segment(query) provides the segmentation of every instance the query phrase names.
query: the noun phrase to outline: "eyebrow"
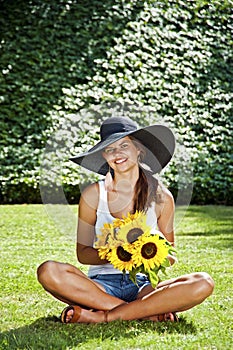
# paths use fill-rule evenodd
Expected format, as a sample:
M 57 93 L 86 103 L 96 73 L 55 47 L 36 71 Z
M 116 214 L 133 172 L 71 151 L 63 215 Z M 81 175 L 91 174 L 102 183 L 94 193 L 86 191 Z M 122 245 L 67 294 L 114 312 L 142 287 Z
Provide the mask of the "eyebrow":
M 131 141 L 129 140 L 125 140 L 123 141 L 118 145 L 120 146 L 125 143 L 127 143 Z M 105 149 L 107 149 L 116 148 L 112 145 L 108 145 L 110 146 L 106 146 Z

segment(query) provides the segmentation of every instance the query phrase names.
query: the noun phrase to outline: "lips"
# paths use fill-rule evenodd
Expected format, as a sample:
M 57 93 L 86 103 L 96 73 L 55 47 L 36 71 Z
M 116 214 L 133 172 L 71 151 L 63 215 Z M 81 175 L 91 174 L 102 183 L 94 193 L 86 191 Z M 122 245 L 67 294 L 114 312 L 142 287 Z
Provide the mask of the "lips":
M 127 161 L 127 158 L 121 158 L 116 160 L 113 162 L 116 164 L 121 164 Z

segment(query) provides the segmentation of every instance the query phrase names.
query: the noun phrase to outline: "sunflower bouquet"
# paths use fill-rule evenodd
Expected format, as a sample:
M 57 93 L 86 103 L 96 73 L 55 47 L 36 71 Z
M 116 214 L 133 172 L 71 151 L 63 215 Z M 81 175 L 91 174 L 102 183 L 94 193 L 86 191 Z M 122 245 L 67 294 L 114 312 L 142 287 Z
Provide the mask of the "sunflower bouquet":
M 165 274 L 165 269 L 171 265 L 167 257 L 170 253 L 172 255 L 175 251 L 171 244 L 166 240 L 160 232 L 150 227 L 146 222 L 146 213 L 137 210 L 135 214 L 129 214 L 121 219 L 114 219 L 112 223 L 105 223 L 101 230 L 101 234 L 97 235 L 95 246 L 101 259 L 106 259 L 117 269 L 124 273 L 128 272 L 132 281 L 136 284 L 136 273 L 143 273 L 147 275 L 153 287 L 157 286 L 159 279 L 158 274 L 160 270 Z

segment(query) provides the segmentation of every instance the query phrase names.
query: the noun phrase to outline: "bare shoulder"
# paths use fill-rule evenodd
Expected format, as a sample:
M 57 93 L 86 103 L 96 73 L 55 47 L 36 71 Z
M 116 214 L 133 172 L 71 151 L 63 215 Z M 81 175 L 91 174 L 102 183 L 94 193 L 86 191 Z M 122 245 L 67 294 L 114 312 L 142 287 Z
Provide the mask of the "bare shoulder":
M 159 218 L 163 212 L 174 212 L 174 206 L 175 208 L 174 199 L 172 193 L 164 186 L 162 186 L 160 190 L 160 194 L 161 200 L 156 206 L 156 210 L 157 218 Z
M 165 187 L 163 187 L 162 190 L 162 200 L 163 200 L 165 204 L 174 206 L 174 199 L 172 193 Z
M 162 196 L 161 201 L 157 207 L 158 213 L 158 226 L 159 230 L 163 233 L 167 240 L 173 243 L 174 245 L 174 220 L 175 208 L 173 196 L 172 194 L 167 188 L 163 187 L 162 190 Z
M 80 205 L 86 205 L 89 207 L 97 209 L 99 198 L 99 187 L 98 183 L 93 183 L 85 188 L 81 195 L 80 201 Z

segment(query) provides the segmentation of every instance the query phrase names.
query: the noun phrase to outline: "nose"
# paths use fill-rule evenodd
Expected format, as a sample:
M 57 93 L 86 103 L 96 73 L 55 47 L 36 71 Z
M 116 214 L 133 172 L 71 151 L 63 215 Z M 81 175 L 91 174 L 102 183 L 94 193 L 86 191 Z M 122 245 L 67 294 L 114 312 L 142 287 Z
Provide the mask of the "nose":
M 115 155 L 122 153 L 123 151 L 121 147 L 114 147 L 111 151 L 111 155 L 117 156 Z
M 121 147 L 116 147 L 114 150 L 114 154 L 122 153 L 122 151 L 123 151 Z

